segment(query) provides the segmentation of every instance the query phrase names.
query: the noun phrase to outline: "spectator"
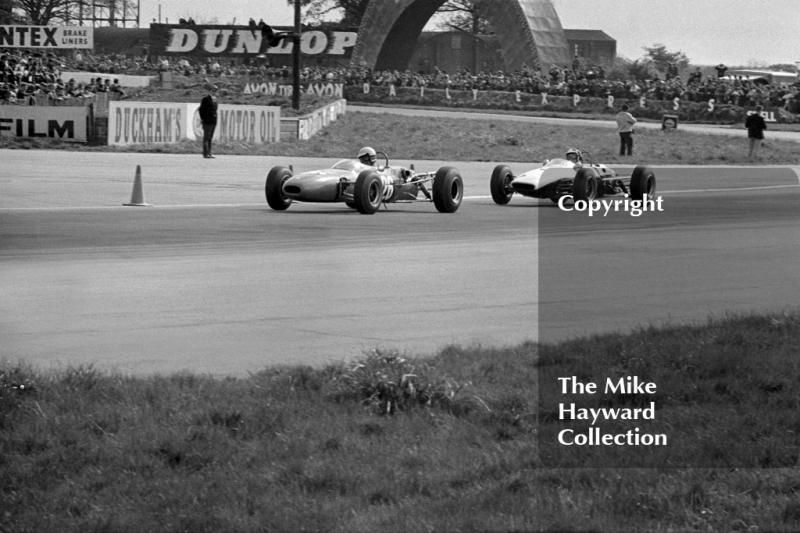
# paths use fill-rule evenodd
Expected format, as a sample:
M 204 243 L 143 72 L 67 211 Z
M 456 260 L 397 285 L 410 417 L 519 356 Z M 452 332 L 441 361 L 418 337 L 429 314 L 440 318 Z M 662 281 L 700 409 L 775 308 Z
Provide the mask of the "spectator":
M 620 156 L 626 155 L 631 156 L 633 147 L 633 126 L 637 121 L 628 111 L 629 107 L 625 104 L 621 107 L 621 111 L 616 116 L 616 120 L 618 127 L 618 131 L 620 138 Z
M 727 66 L 721 63 L 715 67 L 715 71 L 716 70 L 718 75 L 718 79 L 720 79 L 724 77 L 726 72 L 729 68 Z
M 762 106 L 758 105 L 753 113 L 748 116 L 745 123 L 745 127 L 748 129 L 749 149 L 748 161 L 752 161 L 758 157 L 760 147 L 764 139 L 764 130 L 768 129 L 765 121 L 761 114 Z
M 202 99 L 200 104 L 199 113 L 203 129 L 203 158 L 215 158 L 212 154 L 212 142 L 217 122 L 217 118 L 218 100 L 217 96 L 218 88 L 216 85 L 211 85 L 208 94 Z

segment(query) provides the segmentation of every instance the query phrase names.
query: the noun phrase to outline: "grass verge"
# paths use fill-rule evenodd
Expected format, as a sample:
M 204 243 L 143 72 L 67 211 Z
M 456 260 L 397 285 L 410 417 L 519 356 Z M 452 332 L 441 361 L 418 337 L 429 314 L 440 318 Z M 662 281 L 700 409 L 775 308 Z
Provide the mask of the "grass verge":
M 367 144 L 385 152 L 393 159 L 461 161 L 538 162 L 555 157 L 562 157 L 567 148 L 574 147 L 592 154 L 595 162 L 610 164 L 714 165 L 747 164 L 748 145 L 744 130 L 741 138 L 695 133 L 683 130 L 641 130 L 635 134 L 634 157 L 619 157 L 619 138 L 614 129 L 599 127 L 529 124 L 512 121 L 432 118 L 349 112 L 308 141 L 293 141 L 254 146 L 238 143 L 216 143 L 215 154 L 338 158 L 355 156 L 359 148 Z M 125 147 L 89 146 L 56 142 L 44 139 L 18 140 L 0 138 L 0 148 L 152 153 L 201 153 L 200 141 L 188 141 L 177 144 L 151 145 L 136 145 Z M 795 142 L 768 139 L 762 146 L 761 164 L 800 164 L 800 153 Z
M 703 428 L 715 405 L 734 406 L 741 420 L 734 432 L 751 449 L 797 450 L 797 383 L 800 379 L 800 314 L 795 312 L 762 316 L 731 316 L 696 325 L 641 329 L 628 335 L 608 334 L 540 347 L 532 342 L 505 348 L 449 346 L 427 360 L 392 352 L 373 352 L 354 362 L 318 368 L 302 367 L 269 368 L 241 380 L 186 374 L 140 378 L 104 373 L 86 366 L 45 373 L 14 362 L 0 363 L 0 530 L 5 531 L 507 531 L 732 531 L 796 531 L 800 526 L 800 471 L 786 463 L 749 463 L 783 468 L 710 468 L 724 443 L 714 431 L 705 434 L 707 446 L 694 449 L 697 468 L 556 468 L 542 464 L 538 444 L 553 423 L 544 416 L 537 421 L 539 383 L 547 390 L 554 376 L 577 375 L 588 381 L 606 375 L 638 375 L 659 382 L 658 407 L 679 410 L 684 416 L 673 429 L 676 435 Z M 768 413 L 768 426 L 757 420 Z

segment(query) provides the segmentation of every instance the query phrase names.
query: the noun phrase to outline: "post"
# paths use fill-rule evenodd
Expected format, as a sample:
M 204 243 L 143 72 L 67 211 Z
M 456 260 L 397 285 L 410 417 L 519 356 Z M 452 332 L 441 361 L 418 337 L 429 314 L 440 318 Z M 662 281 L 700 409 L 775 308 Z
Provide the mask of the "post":
M 300 106 L 300 76 L 301 60 L 300 56 L 301 38 L 301 0 L 294 0 L 294 6 L 295 10 L 294 15 L 293 55 L 293 67 L 294 71 L 293 78 L 293 93 L 292 106 L 294 110 L 298 111 Z

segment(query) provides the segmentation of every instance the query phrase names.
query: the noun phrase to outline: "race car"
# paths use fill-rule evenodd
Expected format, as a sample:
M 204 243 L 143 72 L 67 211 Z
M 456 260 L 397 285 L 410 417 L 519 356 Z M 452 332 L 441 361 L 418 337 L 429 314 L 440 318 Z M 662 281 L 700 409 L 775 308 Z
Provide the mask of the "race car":
M 372 166 L 353 159 L 340 160 L 330 168 L 301 173 L 295 176 L 289 168 L 278 166 L 271 168 L 266 180 L 265 191 L 267 203 L 273 209 L 279 211 L 286 210 L 293 201 L 306 202 L 341 202 L 363 214 L 375 214 L 382 204 L 418 202 L 432 202 L 438 211 L 444 213 L 455 213 L 459 207 L 463 197 L 463 180 L 458 170 L 448 166 L 441 167 L 438 171 L 417 173 L 415 169 L 389 165 L 389 157 L 383 152 L 378 151 L 385 159 L 385 165 Z M 432 182 L 432 192 L 425 186 Z
M 557 204 L 563 196 L 571 195 L 574 201 L 582 200 L 589 201 L 606 195 L 627 194 L 633 199 L 640 200 L 644 198 L 653 199 L 656 191 L 656 180 L 652 168 L 644 165 L 636 166 L 631 176 L 623 176 L 605 165 L 592 163 L 590 152 L 579 152 L 573 149 L 566 153 L 569 158 L 573 152 L 577 153 L 578 158 L 564 159 L 558 158 L 543 162 L 543 166 L 515 176 L 507 165 L 496 165 L 491 177 L 490 188 L 493 200 L 500 205 L 508 204 L 514 193 L 533 198 L 548 198 Z M 588 156 L 589 164 L 583 164 L 583 156 Z

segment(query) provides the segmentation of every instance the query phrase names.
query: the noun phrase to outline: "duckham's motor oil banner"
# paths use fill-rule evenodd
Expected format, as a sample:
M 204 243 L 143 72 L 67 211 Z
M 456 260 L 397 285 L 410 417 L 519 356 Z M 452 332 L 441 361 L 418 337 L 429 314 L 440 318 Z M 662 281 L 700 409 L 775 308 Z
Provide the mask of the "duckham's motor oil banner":
M 93 49 L 93 28 L 82 26 L 35 26 L 1 25 L 0 30 L 0 48 L 36 48 L 59 49 Z
M 203 133 L 198 111 L 200 103 L 168 103 L 119 101 L 109 103 L 108 145 L 115 145 L 176 143 L 186 140 L 202 139 Z M 218 121 L 213 140 L 224 142 L 240 142 L 250 144 L 260 144 L 279 141 L 280 137 L 280 106 L 255 106 L 220 104 L 218 110 Z
M 281 115 L 279 106 L 256 106 L 220 104 L 218 108 L 218 118 L 213 140 L 217 142 L 239 142 L 249 144 L 262 144 L 280 141 L 280 129 Z M 199 104 L 190 104 L 194 139 L 203 139 L 202 123 L 199 114 Z
M 284 39 L 278 47 L 270 47 L 262 38 L 260 28 L 253 28 L 246 26 L 218 25 L 178 25 L 150 24 L 150 54 L 160 55 L 238 57 L 261 55 L 292 54 L 293 46 L 291 39 Z M 317 56 L 322 55 L 345 59 L 350 59 L 357 37 L 357 29 L 344 31 L 324 29 L 303 32 L 301 40 L 301 52 L 306 55 Z M 276 32 L 291 31 L 291 28 L 275 27 Z

